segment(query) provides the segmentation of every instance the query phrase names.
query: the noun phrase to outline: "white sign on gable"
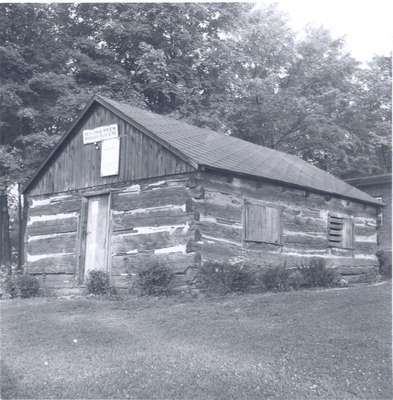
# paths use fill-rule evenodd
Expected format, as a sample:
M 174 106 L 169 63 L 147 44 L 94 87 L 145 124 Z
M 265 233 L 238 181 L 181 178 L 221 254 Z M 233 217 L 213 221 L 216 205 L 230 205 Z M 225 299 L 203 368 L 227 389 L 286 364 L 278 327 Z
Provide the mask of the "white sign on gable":
M 91 129 L 83 130 L 83 143 L 86 144 L 94 143 L 107 140 L 108 139 L 118 138 L 118 126 L 117 124 L 113 124 L 111 125 L 105 126 L 94 128 L 96 129 Z
M 101 177 L 107 176 L 118 175 L 119 171 L 119 158 L 120 142 L 120 138 L 116 137 L 111 139 L 103 140 L 101 146 Z

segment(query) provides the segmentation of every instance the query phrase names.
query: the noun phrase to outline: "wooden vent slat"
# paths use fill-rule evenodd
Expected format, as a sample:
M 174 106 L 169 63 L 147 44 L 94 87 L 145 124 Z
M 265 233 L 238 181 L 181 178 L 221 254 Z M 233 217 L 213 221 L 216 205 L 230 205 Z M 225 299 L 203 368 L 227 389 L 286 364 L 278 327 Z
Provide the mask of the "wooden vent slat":
M 329 215 L 328 222 L 328 239 L 329 245 L 333 247 L 337 247 L 347 249 L 353 249 L 353 222 L 351 218 L 341 217 Z

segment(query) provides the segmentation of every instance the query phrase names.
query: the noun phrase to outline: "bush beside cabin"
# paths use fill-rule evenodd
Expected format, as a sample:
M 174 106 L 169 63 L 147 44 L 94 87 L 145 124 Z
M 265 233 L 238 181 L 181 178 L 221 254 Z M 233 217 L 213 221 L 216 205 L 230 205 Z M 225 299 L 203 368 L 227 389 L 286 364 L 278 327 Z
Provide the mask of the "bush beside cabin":
M 376 240 L 377 218 L 380 205 L 377 201 L 328 174 L 313 167 L 311 171 L 319 176 L 319 182 L 309 176 L 309 165 L 295 157 L 263 148 L 267 155 L 278 157 L 270 172 L 261 168 L 258 177 L 246 173 L 248 165 L 237 171 L 233 170 L 241 154 L 234 161 L 229 153 L 241 145 L 259 152 L 261 147 L 194 127 L 105 99 L 95 97 L 25 189 L 26 210 L 25 233 L 25 270 L 39 278 L 43 287 L 58 292 L 78 292 L 85 284 L 89 271 L 99 269 L 109 273 L 112 287 L 127 290 L 146 265 L 157 262 L 167 265 L 174 276 L 174 286 L 181 290 L 193 285 L 201 264 L 207 261 L 235 264 L 242 263 L 260 268 L 286 265 L 290 268 L 308 264 L 311 258 L 321 258 L 329 268 L 334 267 L 350 281 L 365 281 L 377 272 Z M 114 124 L 118 126 L 119 147 L 116 173 L 108 176 L 102 174 L 102 162 L 105 157 L 102 142 L 83 144 L 83 131 Z M 289 168 L 283 179 L 293 178 L 296 184 L 272 179 L 282 166 L 282 159 L 298 170 L 297 176 Z M 327 187 L 338 187 L 344 195 L 320 190 L 321 179 L 326 179 Z M 234 149 L 224 152 L 222 144 L 234 141 Z M 211 155 L 210 166 L 201 165 L 206 153 Z M 189 140 L 190 154 L 183 145 L 185 140 Z M 259 156 L 253 163 L 265 162 L 265 157 Z M 215 147 L 217 154 L 209 154 L 209 149 Z M 304 168 L 306 178 L 302 178 L 300 167 Z M 304 179 L 305 187 L 299 184 Z

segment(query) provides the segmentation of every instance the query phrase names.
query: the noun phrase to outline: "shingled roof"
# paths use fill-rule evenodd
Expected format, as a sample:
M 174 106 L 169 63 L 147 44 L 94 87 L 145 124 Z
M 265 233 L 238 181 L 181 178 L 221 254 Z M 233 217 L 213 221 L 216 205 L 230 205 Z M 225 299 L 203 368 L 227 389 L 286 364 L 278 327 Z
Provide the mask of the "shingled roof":
M 231 172 L 235 174 L 267 179 L 273 181 L 330 194 L 358 200 L 369 203 L 382 204 L 366 193 L 359 190 L 340 179 L 306 162 L 298 157 L 249 142 L 204 128 L 197 127 L 176 119 L 157 114 L 101 96 L 95 96 L 88 106 L 83 115 L 91 105 L 95 101 L 129 122 L 144 129 L 154 136 L 169 149 L 173 149 L 196 167 L 204 167 Z M 51 159 L 50 155 L 43 166 Z M 35 176 L 25 189 L 31 184 Z M 61 142 L 66 138 L 66 134 Z
M 181 121 L 144 110 L 100 96 L 104 104 L 109 105 L 159 137 L 159 138 L 178 150 L 198 165 L 271 180 L 327 193 L 355 199 L 376 204 L 380 204 L 377 200 L 340 179 L 308 163 L 298 157 L 213 131 L 209 129 L 197 127 Z

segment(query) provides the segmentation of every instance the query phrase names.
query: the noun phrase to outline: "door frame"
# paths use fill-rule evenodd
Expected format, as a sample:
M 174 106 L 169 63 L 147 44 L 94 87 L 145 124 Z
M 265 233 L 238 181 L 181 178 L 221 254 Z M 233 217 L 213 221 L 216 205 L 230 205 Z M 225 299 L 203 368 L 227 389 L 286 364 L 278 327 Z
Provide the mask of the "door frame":
M 89 199 L 92 197 L 103 196 L 108 196 L 107 219 L 107 229 L 106 236 L 107 234 L 106 253 L 106 272 L 111 281 L 112 258 L 111 253 L 112 215 L 111 211 L 112 207 L 112 192 L 109 190 L 103 190 L 105 191 L 89 192 L 82 193 L 81 202 L 81 207 L 78 226 L 78 240 L 79 242 L 77 260 L 77 269 L 76 273 L 79 285 L 84 286 L 85 284 L 85 267 L 86 245 L 87 232 L 88 210 Z

